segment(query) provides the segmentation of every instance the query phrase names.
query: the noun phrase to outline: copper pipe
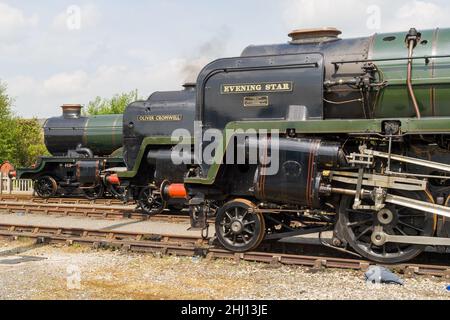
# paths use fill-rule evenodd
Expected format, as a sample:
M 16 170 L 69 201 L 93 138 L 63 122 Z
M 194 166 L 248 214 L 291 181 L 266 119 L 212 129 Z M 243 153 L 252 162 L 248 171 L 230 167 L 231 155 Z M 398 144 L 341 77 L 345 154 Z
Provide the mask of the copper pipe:
M 415 94 L 412 83 L 412 79 L 413 59 L 412 61 L 414 47 L 415 45 L 415 40 L 410 40 L 408 44 L 408 47 L 409 51 L 408 55 L 409 61 L 408 59 L 407 76 L 407 83 L 409 94 L 411 98 L 415 111 L 416 115 L 418 119 L 421 119 L 421 115 L 418 103 Z

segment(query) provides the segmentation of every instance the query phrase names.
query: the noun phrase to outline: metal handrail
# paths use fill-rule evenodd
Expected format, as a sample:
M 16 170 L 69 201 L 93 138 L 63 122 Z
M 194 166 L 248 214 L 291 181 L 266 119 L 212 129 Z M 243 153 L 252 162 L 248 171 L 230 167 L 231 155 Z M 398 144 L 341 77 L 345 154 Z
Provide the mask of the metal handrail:
M 330 63 L 334 65 L 339 65 L 355 63 L 359 63 L 378 62 L 399 61 L 417 60 L 421 60 L 424 59 L 427 65 L 429 63 L 431 59 L 435 59 L 450 58 L 450 55 L 436 55 L 434 56 L 421 56 L 409 58 L 409 57 L 388 58 L 372 59 L 355 60 L 339 61 L 335 61 Z

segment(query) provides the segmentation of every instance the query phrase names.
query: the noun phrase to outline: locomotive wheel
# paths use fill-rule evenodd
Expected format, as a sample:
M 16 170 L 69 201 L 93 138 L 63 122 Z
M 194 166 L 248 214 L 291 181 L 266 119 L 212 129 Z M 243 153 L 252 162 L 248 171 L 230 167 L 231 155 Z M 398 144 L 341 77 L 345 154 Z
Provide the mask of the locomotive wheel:
M 429 237 L 433 236 L 435 228 L 435 223 L 433 215 L 428 213 L 400 206 L 388 204 L 381 212 L 358 210 L 353 210 L 354 197 L 344 197 L 341 202 L 339 217 L 342 226 L 344 238 L 355 251 L 366 258 L 379 263 L 394 264 L 405 262 L 410 260 L 416 257 L 424 251 L 425 246 L 393 243 L 387 243 L 380 247 L 372 243 L 371 237 L 376 226 L 382 226 L 385 232 L 392 235 L 405 236 L 424 236 Z M 425 193 L 400 191 L 396 191 L 395 194 L 401 196 L 423 201 L 428 201 L 433 202 L 432 198 Z
M 58 185 L 55 179 L 49 176 L 44 176 L 37 179 L 34 184 L 34 189 L 37 195 L 41 198 L 47 199 L 51 197 L 55 196 L 58 188 Z
M 144 214 L 151 216 L 161 214 L 165 210 L 166 206 L 166 202 L 162 198 L 160 194 L 155 192 L 156 190 L 150 187 L 147 187 L 142 189 L 139 195 L 138 203 Z
M 261 243 L 265 236 L 265 222 L 263 214 L 257 211 L 256 205 L 247 200 L 240 199 L 229 202 L 219 209 L 216 218 L 215 226 L 217 239 L 222 246 L 228 250 L 234 252 L 246 252 L 257 248 Z
M 104 187 L 102 183 L 100 183 L 95 187 L 93 188 L 83 189 L 83 193 L 84 193 L 86 199 L 91 200 L 96 200 L 102 197 L 104 193 Z

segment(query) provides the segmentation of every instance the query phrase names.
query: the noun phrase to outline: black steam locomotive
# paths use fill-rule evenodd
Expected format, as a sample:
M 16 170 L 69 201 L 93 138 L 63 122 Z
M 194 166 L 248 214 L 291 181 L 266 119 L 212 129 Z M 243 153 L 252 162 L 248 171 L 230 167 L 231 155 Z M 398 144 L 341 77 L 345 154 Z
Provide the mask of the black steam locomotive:
M 37 195 L 42 198 L 74 196 L 83 196 L 90 200 L 94 200 L 109 195 L 122 198 L 124 190 L 118 186 L 112 185 L 104 182 L 101 176 L 113 168 L 121 168 L 125 166 L 122 153 L 122 115 L 111 115 L 86 117 L 81 114 L 82 105 L 64 105 L 62 116 L 48 119 L 44 125 L 45 145 L 52 156 L 40 158 L 37 164 L 32 168 L 18 170 L 16 174 L 19 179 L 30 179 L 34 181 L 34 190 Z
M 312 233 L 334 232 L 333 245 L 340 248 L 349 247 L 364 257 L 384 263 L 395 263 L 412 259 L 430 245 L 442 248 L 449 245 L 450 153 L 449 149 L 450 113 L 446 99 L 450 82 L 450 57 L 445 39 L 450 30 L 431 30 L 420 33 L 413 29 L 406 33 L 380 34 L 365 38 L 342 40 L 337 29 L 327 28 L 316 30 L 299 30 L 290 34 L 292 40 L 286 44 L 247 47 L 241 56 L 214 61 L 202 70 L 195 86 L 190 85 L 180 92 L 155 93 L 146 101 L 135 102 L 124 113 L 124 156 L 128 171 L 119 173 L 117 178 L 150 214 L 161 212 L 169 199 L 177 199 L 188 202 L 194 226 L 205 227 L 206 216 L 216 214 L 216 238 L 226 249 L 239 252 L 255 249 L 264 240 L 273 240 Z
M 216 60 L 202 70 L 195 85 L 187 85 L 184 91 L 155 93 L 148 100 L 131 103 L 123 117 L 123 153 L 126 170 L 105 173 L 105 181 L 126 188 L 129 196 L 137 199 L 147 213 L 156 214 L 164 210 L 166 203 L 174 200 L 189 204 L 193 226 L 206 227 L 207 216 L 216 215 L 216 237 L 223 246 L 231 251 L 242 252 L 254 249 L 264 240 L 275 240 L 307 234 L 333 232 L 333 247 L 350 248 L 362 256 L 383 263 L 396 263 L 413 259 L 429 245 L 441 249 L 450 246 L 450 143 L 450 109 L 448 105 L 450 88 L 450 49 L 447 41 L 450 30 L 428 30 L 421 33 L 414 29 L 404 33 L 381 34 L 355 39 L 341 39 L 339 30 L 331 28 L 292 31 L 290 42 L 278 45 L 249 46 L 239 57 Z

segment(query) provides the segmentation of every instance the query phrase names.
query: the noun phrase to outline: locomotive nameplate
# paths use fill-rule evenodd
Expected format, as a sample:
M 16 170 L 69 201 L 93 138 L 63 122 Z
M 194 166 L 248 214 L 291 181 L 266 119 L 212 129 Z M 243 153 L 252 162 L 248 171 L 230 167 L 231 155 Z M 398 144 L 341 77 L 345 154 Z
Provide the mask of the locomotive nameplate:
M 253 93 L 272 93 L 293 92 L 293 81 L 287 81 L 285 82 L 267 82 L 261 83 L 239 84 L 225 84 L 221 86 L 221 94 L 230 94 Z
M 137 120 L 143 122 L 169 122 L 182 121 L 183 117 L 182 115 L 142 115 L 137 117 Z
M 244 107 L 268 107 L 269 105 L 269 97 L 267 96 L 249 96 L 244 98 Z

